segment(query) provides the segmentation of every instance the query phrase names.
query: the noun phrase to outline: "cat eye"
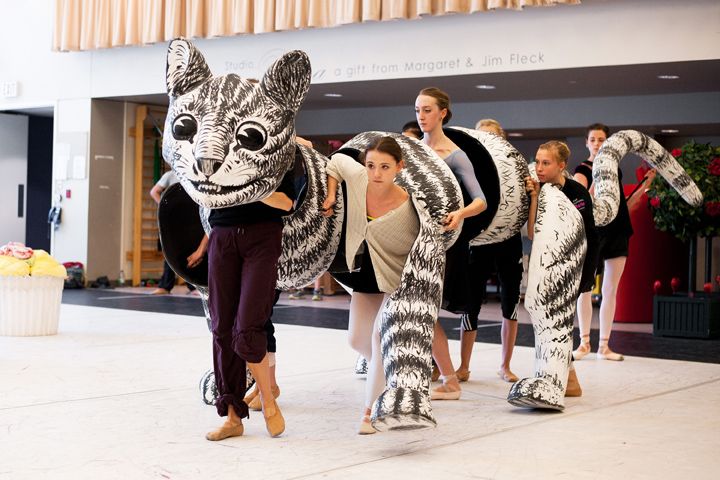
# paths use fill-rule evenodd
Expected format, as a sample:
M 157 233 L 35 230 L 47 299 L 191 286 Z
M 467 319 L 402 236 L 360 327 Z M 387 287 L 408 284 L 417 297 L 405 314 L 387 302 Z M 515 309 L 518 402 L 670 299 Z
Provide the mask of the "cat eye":
M 197 132 L 197 122 L 190 114 L 182 114 L 174 119 L 172 126 L 172 135 L 177 140 L 191 140 Z
M 267 140 L 267 134 L 263 126 L 255 122 L 249 121 L 250 122 L 245 122 L 238 127 L 236 134 L 236 138 L 240 146 L 245 149 L 252 151 L 260 150 L 265 144 Z

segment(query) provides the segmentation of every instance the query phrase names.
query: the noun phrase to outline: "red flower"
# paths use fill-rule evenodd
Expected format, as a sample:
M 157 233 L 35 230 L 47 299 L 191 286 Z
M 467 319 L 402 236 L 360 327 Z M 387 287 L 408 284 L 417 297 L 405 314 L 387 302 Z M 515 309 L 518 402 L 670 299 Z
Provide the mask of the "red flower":
M 659 197 L 654 197 L 650 199 L 650 205 L 654 208 L 659 208 L 661 204 L 661 201 Z
M 720 201 L 718 202 L 706 202 L 705 205 L 705 213 L 709 216 L 714 217 L 720 215 Z
M 682 150 L 676 148 L 671 151 L 671 155 L 676 158 L 682 155 Z
M 708 170 L 710 174 L 716 176 L 720 176 L 720 157 L 716 157 L 709 163 Z

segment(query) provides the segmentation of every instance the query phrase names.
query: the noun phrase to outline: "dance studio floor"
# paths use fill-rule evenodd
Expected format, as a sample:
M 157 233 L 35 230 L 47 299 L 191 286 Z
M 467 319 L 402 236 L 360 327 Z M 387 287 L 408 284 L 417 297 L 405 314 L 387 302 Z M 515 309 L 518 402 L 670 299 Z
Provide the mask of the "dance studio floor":
M 286 432 L 277 440 L 267 437 L 260 412 L 245 421 L 245 436 L 216 443 L 205 441 L 204 434 L 220 423 L 213 408 L 201 403 L 197 383 L 203 372 L 211 366 L 211 342 L 197 299 L 186 297 L 149 297 L 125 292 L 66 292 L 61 311 L 60 330 L 57 336 L 20 338 L 0 337 L 0 479 L 67 479 L 332 478 L 403 478 L 443 480 L 453 478 L 552 478 L 585 479 L 717 478 L 720 446 L 720 358 L 717 341 L 693 341 L 701 352 L 692 362 L 665 358 L 687 358 L 690 347 L 680 339 L 676 354 L 656 355 L 656 350 L 672 350 L 673 339 L 647 340 L 624 343 L 625 362 L 597 361 L 592 354 L 576 364 L 585 395 L 568 400 L 563 414 L 515 409 L 504 401 L 509 387 L 495 376 L 501 346 L 491 340 L 476 345 L 471 376 L 460 401 L 434 402 L 437 429 L 357 436 L 365 380 L 353 374 L 354 356 L 341 329 L 344 299 L 316 303 L 283 301 L 277 312 L 279 403 L 287 422 Z M 518 346 L 513 361 L 515 373 L 525 376 L 532 373 L 533 348 Z M 458 357 L 459 343 L 450 341 L 454 358 Z M 617 332 L 640 337 L 648 332 Z

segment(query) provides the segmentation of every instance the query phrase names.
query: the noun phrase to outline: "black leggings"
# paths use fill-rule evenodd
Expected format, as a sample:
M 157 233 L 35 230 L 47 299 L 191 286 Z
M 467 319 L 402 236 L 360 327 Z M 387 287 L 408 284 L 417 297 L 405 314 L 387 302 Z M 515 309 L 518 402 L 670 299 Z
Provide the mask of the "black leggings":
M 502 313 L 503 317 L 512 320 L 517 320 L 517 312 L 520 296 L 520 287 L 523 273 L 522 254 L 522 243 L 521 234 L 519 233 L 509 239 L 499 243 L 470 247 L 469 272 L 469 286 L 472 293 L 469 297 L 468 313 L 467 318 L 463 318 L 462 327 L 463 331 L 472 331 L 477 329 L 478 316 L 483 302 L 486 296 L 486 284 L 496 266 L 500 286 Z

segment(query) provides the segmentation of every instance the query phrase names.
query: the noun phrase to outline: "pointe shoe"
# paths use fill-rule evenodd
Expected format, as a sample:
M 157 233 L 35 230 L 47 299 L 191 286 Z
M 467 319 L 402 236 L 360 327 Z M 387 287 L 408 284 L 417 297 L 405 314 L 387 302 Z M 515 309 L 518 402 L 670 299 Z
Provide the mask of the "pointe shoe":
M 367 409 L 363 417 L 361 418 L 361 422 L 358 431 L 358 435 L 365 435 L 374 434 L 378 431 L 372 426 L 371 422 L 371 418 L 370 409 Z
M 598 348 L 597 359 L 601 359 L 615 361 L 623 361 L 624 357 L 623 355 L 612 351 L 608 346 Z
M 151 292 L 151 295 L 166 295 L 170 294 L 170 291 L 166 290 L 168 289 L 161 288 L 157 288 Z
M 572 352 L 573 358 L 577 361 L 582 359 L 590 353 L 591 349 L 591 345 L 588 343 L 581 343 L 577 349 Z
M 228 407 L 228 418 L 221 427 L 216 430 L 207 433 L 205 437 L 210 441 L 217 441 L 232 437 L 242 436 L 244 432 L 244 427 L 241 420 L 234 412 L 233 407 Z
M 456 370 L 455 374 L 456 374 L 457 377 L 459 382 L 466 382 L 469 380 L 471 371 L 467 370 Z
M 265 415 L 265 409 L 263 409 L 263 414 L 266 424 L 266 428 L 268 432 L 271 437 L 276 437 L 280 435 L 284 432 L 285 428 L 285 421 L 277 403 L 273 398 L 272 402 L 275 408 L 275 413 L 269 417 Z
M 260 395 L 256 394 L 249 402 L 246 401 L 250 410 L 257 411 L 262 411 L 262 405 Z M 275 400 L 280 396 L 280 391 L 279 386 L 270 387 Z M 257 391 L 257 386 L 256 389 Z
M 459 387 L 459 382 L 458 385 L 458 389 L 454 390 L 449 387 L 449 381 L 453 380 L 457 381 L 457 376 L 455 374 L 448 376 L 441 376 L 443 384 L 436 388 L 431 390 L 430 395 L 431 400 L 460 400 L 462 390 Z
M 513 383 L 517 382 L 519 379 L 514 373 L 509 370 L 506 371 L 502 369 L 498 370 L 497 374 L 502 380 L 506 382 Z
M 440 375 L 440 372 L 437 366 L 433 364 L 433 368 L 431 376 L 431 382 L 435 382 L 439 379 Z
M 567 386 L 566 391 L 564 397 L 578 397 L 582 396 L 582 391 L 575 369 L 569 371 Z

